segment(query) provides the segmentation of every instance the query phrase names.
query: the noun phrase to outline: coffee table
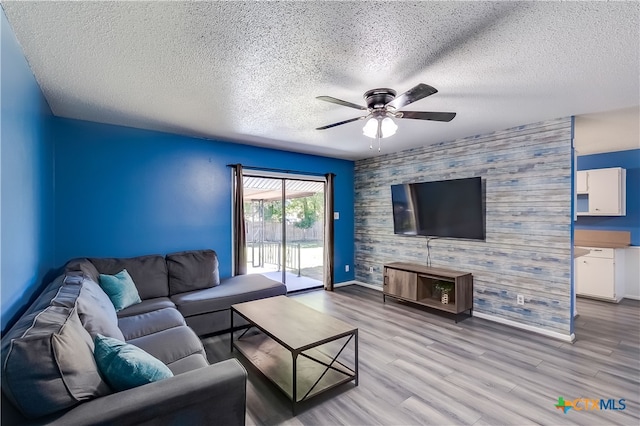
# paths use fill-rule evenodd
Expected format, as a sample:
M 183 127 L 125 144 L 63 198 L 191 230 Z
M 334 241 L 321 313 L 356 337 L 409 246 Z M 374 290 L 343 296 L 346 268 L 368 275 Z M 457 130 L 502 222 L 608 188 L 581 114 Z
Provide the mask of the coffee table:
M 231 352 L 235 348 L 266 377 L 280 389 L 292 402 L 292 411 L 295 416 L 297 404 L 321 393 L 352 380 L 358 385 L 358 329 L 342 321 L 320 312 L 285 296 L 279 296 L 231 305 Z M 237 315 L 249 322 L 249 327 L 233 340 L 238 331 L 234 331 L 234 319 Z M 353 347 L 353 364 L 349 366 L 345 365 L 345 348 Z

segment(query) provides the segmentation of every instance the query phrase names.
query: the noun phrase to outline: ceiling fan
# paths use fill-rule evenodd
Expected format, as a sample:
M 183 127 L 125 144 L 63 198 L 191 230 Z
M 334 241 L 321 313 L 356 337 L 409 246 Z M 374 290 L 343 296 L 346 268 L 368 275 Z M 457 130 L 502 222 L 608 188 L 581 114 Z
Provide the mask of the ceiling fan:
M 364 98 L 366 102 L 366 107 L 329 96 L 318 96 L 317 99 L 369 112 L 367 115 L 350 119 L 320 127 L 315 130 L 323 130 L 360 120 L 369 119 L 363 129 L 363 134 L 369 137 L 377 139 L 379 144 L 378 151 L 380 151 L 380 139 L 388 137 L 396 133 L 397 126 L 391 118 L 404 118 L 448 122 L 455 117 L 457 113 L 449 112 L 402 111 L 398 109 L 438 92 L 436 89 L 428 85 L 421 83 L 396 97 L 396 93 L 393 89 L 385 88 L 372 89 L 364 93 Z

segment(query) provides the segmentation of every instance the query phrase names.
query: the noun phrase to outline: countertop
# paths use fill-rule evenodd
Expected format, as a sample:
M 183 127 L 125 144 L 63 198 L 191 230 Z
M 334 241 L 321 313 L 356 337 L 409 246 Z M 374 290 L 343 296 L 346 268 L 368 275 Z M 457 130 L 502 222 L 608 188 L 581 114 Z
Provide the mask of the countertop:
M 588 230 L 575 230 L 574 235 L 574 246 L 608 248 L 624 248 L 630 246 L 630 232 L 626 231 L 610 231 Z

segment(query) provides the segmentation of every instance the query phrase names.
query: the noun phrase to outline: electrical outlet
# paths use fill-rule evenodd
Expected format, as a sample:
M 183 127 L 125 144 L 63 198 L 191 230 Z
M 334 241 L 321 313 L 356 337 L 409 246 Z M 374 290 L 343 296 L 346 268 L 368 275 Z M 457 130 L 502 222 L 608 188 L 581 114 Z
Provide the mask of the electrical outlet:
M 374 272 L 374 268 L 372 267 L 373 266 L 369 267 L 369 272 L 372 273 Z
M 345 264 L 345 272 L 349 272 L 350 268 L 351 267 L 347 264 L 346 266 Z
M 525 304 L 524 297 L 524 296 L 519 294 L 518 296 L 517 294 L 517 304 L 519 305 L 523 305 Z

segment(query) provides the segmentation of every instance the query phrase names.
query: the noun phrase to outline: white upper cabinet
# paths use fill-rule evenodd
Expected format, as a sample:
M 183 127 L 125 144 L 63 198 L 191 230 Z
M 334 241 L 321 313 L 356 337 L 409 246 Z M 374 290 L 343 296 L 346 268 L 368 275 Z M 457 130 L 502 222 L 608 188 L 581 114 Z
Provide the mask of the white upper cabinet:
M 577 215 L 602 216 L 622 216 L 626 215 L 626 170 L 622 168 L 618 167 L 614 168 L 596 169 L 576 172 L 576 191 L 578 195 L 584 195 L 578 198 Z

